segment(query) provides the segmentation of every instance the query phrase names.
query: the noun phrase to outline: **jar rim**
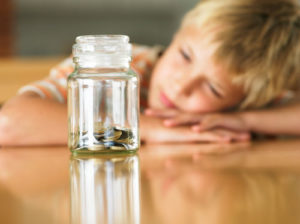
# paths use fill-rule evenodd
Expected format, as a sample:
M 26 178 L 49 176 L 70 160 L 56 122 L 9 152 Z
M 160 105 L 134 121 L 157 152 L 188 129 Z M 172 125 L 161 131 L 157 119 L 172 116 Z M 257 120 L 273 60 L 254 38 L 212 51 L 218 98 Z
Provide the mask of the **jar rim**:
M 109 42 L 129 43 L 129 38 L 127 35 L 111 34 L 106 35 L 100 34 L 98 35 L 84 35 L 76 37 L 76 43 L 91 43 L 104 42 L 102 41 Z

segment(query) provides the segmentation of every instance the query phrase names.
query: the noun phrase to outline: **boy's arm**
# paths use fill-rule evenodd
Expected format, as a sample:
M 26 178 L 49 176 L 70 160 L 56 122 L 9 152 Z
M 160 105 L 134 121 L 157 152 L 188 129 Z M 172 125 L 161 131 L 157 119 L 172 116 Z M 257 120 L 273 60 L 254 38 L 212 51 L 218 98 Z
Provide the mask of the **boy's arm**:
M 247 129 L 254 132 L 269 134 L 281 134 L 296 135 L 300 135 L 300 103 L 294 103 L 289 105 L 261 110 L 244 112 L 243 111 L 240 115 L 244 122 Z
M 25 145 L 65 145 L 67 142 L 67 105 L 66 107 L 67 93 L 66 89 L 68 75 L 73 71 L 74 67 L 70 56 L 51 69 L 49 76 L 46 78 L 22 87 L 19 91 L 19 94 L 4 104 L 3 108 L 0 111 L 0 145 L 20 146 Z
M 280 135 L 280 134 L 295 135 L 300 135 L 300 101 L 281 106 L 265 109 L 246 111 L 242 112 L 226 113 L 200 114 L 187 114 L 183 113 L 179 114 L 172 114 L 172 111 L 147 111 L 149 115 L 159 117 L 166 117 L 163 124 L 168 127 L 174 127 L 184 125 L 190 125 L 192 129 L 197 132 L 201 132 L 218 128 L 223 128 L 239 132 L 253 132 L 265 134 Z
M 13 146 L 36 145 L 63 145 L 67 144 L 67 105 L 60 103 L 53 100 L 43 99 L 34 93 L 28 92 L 14 97 L 5 104 L 0 111 L 0 145 Z
M 63 145 L 67 144 L 67 108 L 66 104 L 62 104 L 55 101 L 40 98 L 39 96 L 32 93 L 28 93 L 14 97 L 5 104 L 0 112 L 0 145 L 9 146 L 42 145 Z M 145 142 L 223 142 L 247 140 L 249 137 L 248 133 L 241 134 L 223 130 L 206 131 L 201 133 L 192 132 L 189 127 L 168 128 L 163 126 L 161 119 L 149 117 L 141 116 L 141 139 Z

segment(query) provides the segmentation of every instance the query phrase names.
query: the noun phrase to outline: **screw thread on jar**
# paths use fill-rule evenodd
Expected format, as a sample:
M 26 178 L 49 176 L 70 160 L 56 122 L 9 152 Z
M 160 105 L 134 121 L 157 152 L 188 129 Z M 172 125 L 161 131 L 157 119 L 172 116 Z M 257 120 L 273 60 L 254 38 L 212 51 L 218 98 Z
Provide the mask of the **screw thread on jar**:
M 73 46 L 73 60 L 77 67 L 86 68 L 94 68 L 98 67 L 105 68 L 129 68 L 130 64 L 131 56 L 131 45 L 129 42 L 129 37 L 125 35 L 87 35 L 83 36 L 76 37 L 76 42 Z

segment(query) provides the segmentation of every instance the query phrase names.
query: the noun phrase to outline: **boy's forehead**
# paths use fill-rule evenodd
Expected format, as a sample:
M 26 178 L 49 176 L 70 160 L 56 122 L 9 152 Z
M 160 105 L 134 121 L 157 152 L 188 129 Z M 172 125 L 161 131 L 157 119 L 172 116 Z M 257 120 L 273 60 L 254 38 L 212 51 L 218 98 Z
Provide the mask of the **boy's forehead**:
M 206 29 L 201 29 L 200 27 L 194 26 L 188 26 L 181 28 L 181 29 L 178 33 L 178 37 L 177 39 L 179 43 L 185 45 L 191 52 L 191 53 L 197 57 L 202 58 L 204 54 L 209 57 L 213 57 L 217 47 L 217 43 L 213 42 L 213 37 L 214 35 L 212 30 Z
M 186 42 L 191 44 L 195 46 L 192 47 L 196 47 L 199 46 L 203 44 L 207 45 L 210 47 L 214 47 L 212 46 L 216 44 L 213 42 L 216 30 L 216 28 L 204 27 L 200 27 L 196 25 L 189 25 L 183 27 L 178 31 L 177 36 L 180 40 L 186 41 Z

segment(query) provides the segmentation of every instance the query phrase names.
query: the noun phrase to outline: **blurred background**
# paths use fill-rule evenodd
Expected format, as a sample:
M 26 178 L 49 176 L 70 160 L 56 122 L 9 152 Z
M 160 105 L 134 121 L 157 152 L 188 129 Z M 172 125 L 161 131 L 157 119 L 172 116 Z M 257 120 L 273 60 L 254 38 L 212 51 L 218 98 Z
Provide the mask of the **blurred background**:
M 1 56 L 11 55 L 16 56 L 46 56 L 65 55 L 70 54 L 72 45 L 76 36 L 86 34 L 126 34 L 130 36 L 131 42 L 149 45 L 159 44 L 164 45 L 168 44 L 177 28 L 183 15 L 196 4 L 200 0 L 110 0 L 13 0 L 1 0 L 0 19 L 1 27 Z
M 197 4 L 199 0 L 80 0 L 1 0 L 0 9 L 0 105 L 16 94 L 19 88 L 29 83 L 45 78 L 49 73 L 50 69 L 71 53 L 71 48 L 74 42 L 76 36 L 91 34 L 126 34 L 131 38 L 131 42 L 146 45 L 160 45 L 167 46 L 171 40 L 173 35 L 179 26 L 181 19 L 185 13 Z

